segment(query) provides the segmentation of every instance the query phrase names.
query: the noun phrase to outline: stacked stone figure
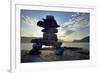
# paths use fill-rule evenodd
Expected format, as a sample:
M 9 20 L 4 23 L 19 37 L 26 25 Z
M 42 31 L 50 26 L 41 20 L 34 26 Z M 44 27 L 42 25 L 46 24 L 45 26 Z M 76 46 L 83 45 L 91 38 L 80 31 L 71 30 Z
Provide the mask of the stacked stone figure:
M 55 19 L 53 18 L 55 17 L 50 15 L 45 18 L 47 19 L 43 19 L 43 20 L 38 22 L 37 25 L 38 26 L 44 28 L 42 31 L 43 33 L 43 39 L 38 39 L 32 40 L 33 43 L 37 43 L 33 45 L 33 49 L 31 50 L 32 52 L 30 53 L 34 52 L 33 53 L 35 52 L 37 55 L 40 51 L 39 51 L 42 47 L 42 45 L 50 46 L 54 46 L 56 50 L 55 53 L 57 55 L 62 55 L 64 50 L 62 49 L 61 48 L 62 42 L 58 42 L 57 34 L 56 33 L 58 32 L 57 28 L 60 27 L 57 23 Z M 34 48 L 34 46 L 35 46 L 35 47 Z M 36 52 L 37 52 L 38 53 L 36 53 Z
M 57 23 L 53 16 L 47 16 L 45 20 L 44 18 L 43 21 L 40 21 L 36 24 L 39 26 L 45 28 L 42 30 L 43 34 L 43 44 L 48 46 L 51 45 L 55 46 L 60 43 L 56 41 L 58 40 L 56 33 L 58 32 L 57 27 L 59 27 L 59 25 L 57 25 Z

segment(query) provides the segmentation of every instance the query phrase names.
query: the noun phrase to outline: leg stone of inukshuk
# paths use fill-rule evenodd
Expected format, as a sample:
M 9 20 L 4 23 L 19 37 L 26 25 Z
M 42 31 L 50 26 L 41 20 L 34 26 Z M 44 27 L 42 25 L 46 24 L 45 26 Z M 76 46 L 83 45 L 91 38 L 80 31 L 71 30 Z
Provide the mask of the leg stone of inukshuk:
M 32 47 L 32 50 L 28 53 L 31 55 L 37 55 L 41 54 L 40 50 L 42 46 L 42 45 L 38 43 L 34 43 Z
M 58 56 L 62 56 L 64 51 L 63 47 L 62 49 L 61 47 L 62 43 L 60 42 L 58 42 L 56 46 L 55 54 Z

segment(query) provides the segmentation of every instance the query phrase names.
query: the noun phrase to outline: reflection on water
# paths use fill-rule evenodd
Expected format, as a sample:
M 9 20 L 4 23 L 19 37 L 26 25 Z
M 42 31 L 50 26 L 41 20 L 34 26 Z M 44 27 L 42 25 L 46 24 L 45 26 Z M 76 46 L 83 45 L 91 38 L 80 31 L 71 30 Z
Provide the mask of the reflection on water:
M 63 43 L 62 46 L 69 47 L 76 47 L 83 48 L 83 50 L 89 50 L 89 43 L 79 43 L 73 42 L 75 43 Z M 21 43 L 21 50 L 31 50 L 32 48 L 32 43 Z

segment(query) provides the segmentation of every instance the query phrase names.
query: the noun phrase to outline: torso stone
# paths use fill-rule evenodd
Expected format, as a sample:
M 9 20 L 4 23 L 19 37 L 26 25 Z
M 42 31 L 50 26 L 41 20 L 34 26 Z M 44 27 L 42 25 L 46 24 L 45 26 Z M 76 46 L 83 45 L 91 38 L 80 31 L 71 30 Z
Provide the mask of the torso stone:
M 51 33 L 57 33 L 59 31 L 55 28 L 46 28 L 42 30 L 42 32 Z
M 57 35 L 53 33 L 44 33 L 43 36 L 43 40 L 48 40 L 55 41 L 59 40 L 57 38 Z

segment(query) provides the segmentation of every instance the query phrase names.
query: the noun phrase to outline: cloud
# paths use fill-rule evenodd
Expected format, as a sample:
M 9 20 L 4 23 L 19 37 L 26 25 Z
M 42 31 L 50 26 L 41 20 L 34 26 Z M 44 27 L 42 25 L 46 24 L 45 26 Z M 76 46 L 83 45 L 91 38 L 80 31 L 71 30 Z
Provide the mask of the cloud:
M 77 13 L 73 15 L 72 15 L 70 20 L 69 18 L 69 21 L 64 23 L 62 27 L 61 28 L 61 29 L 64 33 L 64 35 L 69 35 L 75 32 L 79 31 L 88 27 L 89 27 L 89 14 L 87 13 Z
M 70 31 L 65 31 L 64 35 L 65 34 L 67 34 L 68 35 L 73 33 L 75 31 L 71 30 L 68 30 Z
M 23 16 L 22 14 L 21 19 L 21 25 L 24 26 L 30 26 L 28 27 L 32 26 L 32 27 L 36 25 L 37 21 L 37 19 L 27 16 Z
M 21 18 L 21 35 L 24 36 L 41 36 L 42 32 L 41 34 L 41 29 L 43 28 L 38 27 L 37 24 L 38 20 L 37 19 L 33 17 L 25 16 L 22 15 Z

